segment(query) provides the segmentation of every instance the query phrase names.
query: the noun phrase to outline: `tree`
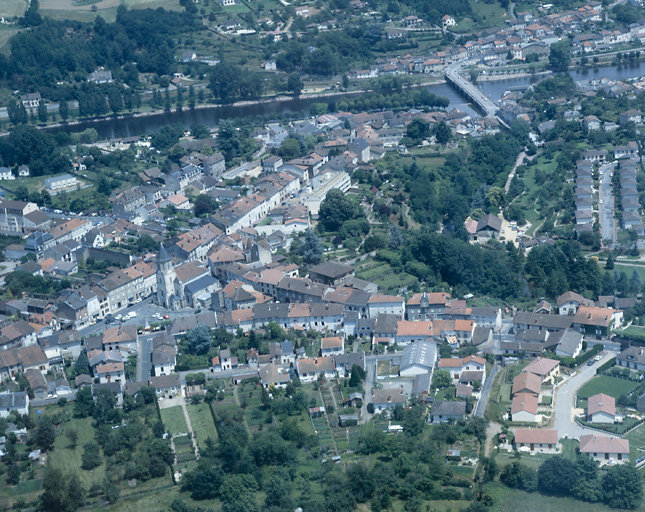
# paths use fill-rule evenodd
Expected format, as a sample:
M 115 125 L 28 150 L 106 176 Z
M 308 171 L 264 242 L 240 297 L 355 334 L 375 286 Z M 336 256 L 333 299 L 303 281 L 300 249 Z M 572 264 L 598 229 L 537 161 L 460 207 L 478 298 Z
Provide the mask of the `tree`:
M 216 498 L 219 494 L 219 490 L 222 480 L 222 473 L 220 469 L 210 461 L 202 458 L 197 466 L 193 470 L 185 472 L 181 482 L 182 490 L 190 492 L 193 499 L 198 500 L 211 499 Z
M 257 484 L 255 479 L 252 475 L 246 474 L 232 474 L 224 476 L 222 484 L 220 488 L 220 493 L 224 512 L 258 512 L 259 510 L 255 497 L 255 492 L 257 489 Z
M 303 88 L 303 83 L 299 74 L 293 73 L 288 76 L 287 85 L 287 90 L 296 96 L 300 94 Z
M 24 27 L 34 27 L 39 25 L 42 23 L 42 19 L 39 13 L 39 4 L 38 0 L 32 0 L 28 3 L 29 7 L 25 12 L 23 17 L 19 19 L 19 24 Z
M 561 41 L 554 43 L 550 46 L 549 61 L 549 67 L 555 71 L 565 71 L 568 69 L 571 59 L 571 43 L 569 39 L 562 39 Z
M 591 502 L 598 502 L 601 498 L 601 491 L 598 485 L 598 463 L 592 459 L 586 456 L 579 456 L 575 462 L 576 470 L 576 482 L 571 490 L 571 494 L 579 500 Z
M 636 268 L 634 268 L 631 276 L 629 282 L 629 288 L 631 293 L 635 294 L 640 292 L 642 285 L 642 280 L 640 274 Z
M 81 468 L 87 470 L 91 470 L 101 465 L 101 461 L 100 450 L 99 445 L 95 442 L 91 442 L 85 444 L 83 448 L 82 461 Z
M 509 487 L 529 491 L 534 491 L 537 487 L 537 474 L 534 470 L 517 462 L 514 462 L 504 467 L 504 468 L 500 475 L 500 481 Z
M 612 508 L 625 509 L 635 509 L 639 507 L 642 501 L 643 495 L 641 479 L 639 474 L 635 467 L 626 465 L 617 465 L 609 468 L 605 473 L 601 481 L 601 486 L 603 497 L 603 501 Z
M 45 102 L 42 98 L 39 102 L 37 113 L 39 121 L 42 123 L 46 123 L 48 118 L 47 107 Z
M 77 475 L 73 473 L 66 475 L 59 469 L 55 467 L 49 466 L 46 471 L 43 480 L 43 492 L 40 497 L 42 509 L 48 512 L 72 512 L 76 510 L 83 504 L 85 492 Z
M 365 370 L 357 365 L 353 365 L 351 371 L 349 383 L 349 387 L 355 387 L 359 386 L 365 377 Z
M 444 121 L 440 121 L 434 128 L 434 134 L 438 143 L 441 144 L 445 144 L 449 142 L 452 137 L 452 133 L 450 128 Z
M 451 383 L 451 378 L 450 373 L 446 370 L 436 370 L 433 376 L 432 383 L 433 387 L 442 389 L 448 387 Z
M 304 234 L 304 240 L 300 246 L 300 253 L 305 263 L 312 264 L 316 264 L 321 261 L 324 248 L 319 238 L 311 229 L 307 229 Z
M 355 218 L 357 215 L 357 207 L 351 200 L 347 198 L 341 190 L 337 189 L 331 189 L 321 203 L 319 213 L 320 225 L 326 231 L 338 231 L 343 223 L 348 220 Z
M 205 126 L 196 122 L 195 124 L 192 124 L 190 128 L 191 134 L 195 139 L 204 139 L 210 137 L 210 133 L 209 129 Z
M 412 122 L 409 123 L 406 129 L 406 135 L 412 139 L 416 145 L 420 145 L 422 141 L 430 136 L 430 129 L 428 123 L 419 118 L 415 118 Z
M 186 339 L 188 346 L 188 353 L 195 355 L 203 355 L 207 353 L 211 345 L 211 339 L 209 327 L 202 325 L 189 330 L 187 334 Z
M 75 449 L 78 439 L 78 431 L 72 427 L 68 427 L 65 432 L 70 442 L 70 446 Z
M 401 231 L 399 227 L 395 224 L 393 224 L 390 229 L 389 233 L 388 242 L 388 246 L 392 248 L 396 249 L 401 247 L 403 243 L 403 236 Z
M 291 160 L 301 155 L 302 151 L 301 145 L 297 138 L 291 137 L 285 138 L 280 147 L 277 151 L 277 154 L 286 160 Z
M 540 466 L 538 472 L 538 486 L 540 491 L 548 494 L 563 495 L 569 494 L 574 487 L 577 479 L 576 468 L 573 462 L 561 456 L 555 456 L 547 459 Z
M 194 85 L 190 85 L 189 88 L 188 100 L 188 104 L 190 109 L 194 109 L 196 104 L 195 93 Z
M 36 427 L 33 439 L 36 445 L 43 451 L 48 451 L 52 449 L 54 444 L 55 438 L 54 424 L 51 418 L 47 416 L 43 416 L 39 421 Z
M 6 480 L 9 485 L 17 485 L 20 480 L 20 475 L 21 473 L 19 465 L 15 463 L 9 463 L 7 467 L 7 478 Z
M 74 370 L 76 375 L 80 375 L 84 374 L 89 375 L 90 373 L 90 367 L 88 358 L 86 353 L 83 349 L 80 353 L 74 365 Z
M 213 198 L 204 194 L 200 194 L 195 201 L 194 212 L 197 217 L 213 213 L 219 209 L 219 203 Z
M 615 259 L 613 253 L 614 252 L 610 252 L 607 258 L 606 264 L 605 265 L 605 269 L 608 270 L 612 270 L 614 269 L 614 265 Z

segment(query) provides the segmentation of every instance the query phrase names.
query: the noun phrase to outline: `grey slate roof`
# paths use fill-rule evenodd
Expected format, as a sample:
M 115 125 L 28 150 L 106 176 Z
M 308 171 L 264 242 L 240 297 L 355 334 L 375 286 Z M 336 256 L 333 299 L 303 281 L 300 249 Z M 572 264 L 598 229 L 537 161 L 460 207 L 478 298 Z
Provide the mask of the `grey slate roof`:
M 423 341 L 418 341 L 406 347 L 403 353 L 400 366 L 400 371 L 403 371 L 413 366 L 420 366 L 431 370 L 434 366 L 436 358 L 436 347 L 434 343 Z

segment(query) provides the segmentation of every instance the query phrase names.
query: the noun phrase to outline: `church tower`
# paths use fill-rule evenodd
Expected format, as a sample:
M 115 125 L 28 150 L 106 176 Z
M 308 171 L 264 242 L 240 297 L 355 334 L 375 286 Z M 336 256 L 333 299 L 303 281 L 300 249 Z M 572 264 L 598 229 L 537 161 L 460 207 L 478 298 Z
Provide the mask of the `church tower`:
M 174 282 L 176 278 L 176 274 L 172 263 L 170 255 L 162 243 L 157 258 L 158 267 L 156 275 L 157 283 L 157 303 L 167 308 L 171 308 L 171 299 L 174 294 Z

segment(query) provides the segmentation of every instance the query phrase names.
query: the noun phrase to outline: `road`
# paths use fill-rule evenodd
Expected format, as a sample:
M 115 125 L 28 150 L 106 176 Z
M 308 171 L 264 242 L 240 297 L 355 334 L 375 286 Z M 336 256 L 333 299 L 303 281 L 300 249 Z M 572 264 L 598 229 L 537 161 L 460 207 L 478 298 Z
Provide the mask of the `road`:
M 131 325 L 144 326 L 151 323 L 160 322 L 152 316 L 156 313 L 160 315 L 168 315 L 170 320 L 185 316 L 191 316 L 195 314 L 195 310 L 188 309 L 177 311 L 172 311 L 153 303 L 153 298 L 147 298 L 142 301 L 121 310 L 117 313 L 125 317 L 129 312 L 137 312 L 137 317 L 122 322 L 122 325 Z M 80 334 L 85 337 L 100 333 L 105 330 L 106 324 L 104 320 L 89 326 L 83 328 L 79 330 Z
M 50 398 L 38 399 L 33 399 L 28 402 L 31 407 L 38 407 L 57 404 L 61 398 L 65 398 L 68 402 L 76 400 L 76 390 L 73 390 L 70 394 L 59 397 L 58 396 Z
M 496 362 L 492 368 L 490 373 L 487 377 L 485 381 L 484 385 L 482 389 L 480 398 L 477 403 L 474 415 L 478 417 L 483 417 L 485 412 L 493 382 L 499 368 Z
M 523 150 L 517 157 L 514 165 L 511 171 L 508 176 L 505 186 L 505 192 L 508 193 L 513 179 L 516 173 L 517 168 L 522 164 L 526 156 L 526 154 Z
M 600 165 L 599 172 L 599 216 L 601 232 L 601 239 L 603 242 L 606 240 L 611 242 L 611 246 L 616 240 L 616 231 L 614 213 L 614 200 L 612 190 L 612 178 L 614 169 L 616 165 L 615 163 Z
M 559 438 L 573 438 L 578 439 L 581 435 L 597 433 L 595 430 L 583 427 L 577 424 L 573 419 L 574 400 L 578 389 L 594 376 L 597 368 L 616 355 L 614 352 L 608 352 L 603 356 L 601 360 L 596 362 L 591 366 L 583 365 L 576 373 L 557 388 L 554 398 L 555 429 L 557 430 Z

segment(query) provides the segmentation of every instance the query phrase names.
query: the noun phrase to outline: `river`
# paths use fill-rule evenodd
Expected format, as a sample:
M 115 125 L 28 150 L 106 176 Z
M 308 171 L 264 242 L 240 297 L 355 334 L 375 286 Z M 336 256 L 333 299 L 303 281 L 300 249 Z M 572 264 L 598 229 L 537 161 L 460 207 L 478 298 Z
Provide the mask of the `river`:
M 127 116 L 119 118 L 108 118 L 81 122 L 69 127 L 52 127 L 47 131 L 59 131 L 63 130 L 77 132 L 91 127 L 96 129 L 101 140 L 134 136 L 155 132 L 162 126 L 172 124 L 181 124 L 187 128 L 197 123 L 213 128 L 219 120 L 226 118 L 242 118 L 262 116 L 266 119 L 278 120 L 285 116 L 308 112 L 313 103 L 330 100 L 325 98 L 299 98 L 286 100 L 238 106 L 215 106 L 192 110 L 186 109 L 179 112 L 166 112 L 143 116 Z M 617 66 L 604 66 L 596 69 L 576 70 L 569 73 L 575 80 L 583 80 L 593 78 L 605 78 L 616 80 L 634 78 L 645 74 L 645 62 L 632 65 Z M 493 100 L 497 102 L 505 91 L 511 88 L 528 86 L 539 78 L 526 77 L 483 82 L 477 86 Z M 432 93 L 450 99 L 450 108 L 458 107 L 472 114 L 479 115 L 462 95 L 446 83 L 426 86 Z M 342 95 L 334 98 L 341 99 Z

